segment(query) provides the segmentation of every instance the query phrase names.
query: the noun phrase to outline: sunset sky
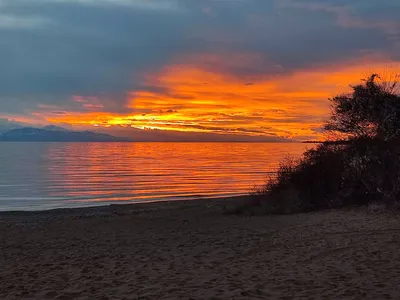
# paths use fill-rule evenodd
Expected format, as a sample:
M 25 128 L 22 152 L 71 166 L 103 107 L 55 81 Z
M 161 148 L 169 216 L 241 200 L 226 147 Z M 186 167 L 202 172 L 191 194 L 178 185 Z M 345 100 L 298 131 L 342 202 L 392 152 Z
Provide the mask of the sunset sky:
M 53 124 L 78 129 L 88 128 L 136 138 L 162 134 L 177 139 L 191 136 L 208 137 L 256 137 L 265 140 L 296 139 L 301 140 L 320 138 L 322 124 L 330 111 L 328 98 L 349 90 L 349 84 L 358 82 L 373 72 L 389 75 L 400 71 L 400 1 L 395 0 L 0 0 L 0 117 L 5 122 L 21 122 L 37 125 Z

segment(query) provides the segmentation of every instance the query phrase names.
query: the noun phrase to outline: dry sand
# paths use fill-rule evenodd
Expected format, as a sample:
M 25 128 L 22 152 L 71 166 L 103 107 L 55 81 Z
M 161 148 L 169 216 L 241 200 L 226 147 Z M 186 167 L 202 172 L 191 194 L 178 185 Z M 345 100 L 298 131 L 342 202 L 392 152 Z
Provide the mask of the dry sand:
M 283 216 L 248 217 L 221 214 L 224 201 L 202 201 L 104 207 L 92 209 L 67 210 L 37 213 L 0 214 L 0 299 L 356 299 L 400 299 L 400 216 L 393 213 L 368 213 L 367 209 L 362 208 Z

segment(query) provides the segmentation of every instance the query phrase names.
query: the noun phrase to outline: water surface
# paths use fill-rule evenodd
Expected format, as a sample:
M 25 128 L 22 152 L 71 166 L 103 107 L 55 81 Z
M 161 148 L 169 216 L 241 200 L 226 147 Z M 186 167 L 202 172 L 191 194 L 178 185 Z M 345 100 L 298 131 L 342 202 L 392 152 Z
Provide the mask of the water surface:
M 65 207 L 73 207 L 136 202 L 234 196 L 246 194 L 256 185 L 262 184 L 268 172 L 274 172 L 280 161 L 289 155 L 298 156 L 311 145 L 296 143 L 119 143 L 0 143 L 0 210 L 38 210 Z

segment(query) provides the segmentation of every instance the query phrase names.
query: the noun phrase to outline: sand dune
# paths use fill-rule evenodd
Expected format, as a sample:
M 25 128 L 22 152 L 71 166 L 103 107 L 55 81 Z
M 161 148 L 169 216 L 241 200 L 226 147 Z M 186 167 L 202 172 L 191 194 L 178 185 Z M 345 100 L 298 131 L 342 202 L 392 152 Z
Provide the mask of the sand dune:
M 0 214 L 0 299 L 400 299 L 400 216 L 388 213 L 368 213 L 366 209 L 353 209 L 284 216 L 247 217 L 222 214 L 223 201 L 195 201 L 191 202 L 162 203 L 36 213 Z

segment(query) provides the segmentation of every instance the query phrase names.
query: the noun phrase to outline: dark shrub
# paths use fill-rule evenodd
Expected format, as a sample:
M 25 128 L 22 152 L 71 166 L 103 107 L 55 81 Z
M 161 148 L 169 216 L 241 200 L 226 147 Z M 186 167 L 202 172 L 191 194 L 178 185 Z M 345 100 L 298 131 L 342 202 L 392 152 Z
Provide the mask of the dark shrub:
M 271 179 L 261 188 L 253 196 L 259 200 L 262 206 L 267 206 L 266 211 L 273 213 L 287 213 L 307 211 L 326 208 L 337 207 L 341 205 L 337 195 L 341 187 L 341 177 L 343 173 L 345 163 L 342 149 L 343 145 L 325 144 L 321 144 L 316 148 L 306 152 L 303 159 L 297 162 L 293 160 L 288 160 L 282 163 L 278 170 L 276 178 Z
M 350 205 L 365 205 L 371 203 L 383 203 L 387 205 L 396 205 L 400 199 L 400 145 L 397 141 L 385 142 L 378 140 L 364 138 L 343 144 L 333 143 L 324 143 L 305 153 L 303 159 L 298 162 L 292 160 L 284 162 L 280 165 L 276 178 L 271 179 L 253 195 L 255 202 L 265 213 L 287 213 L 302 212 L 322 209 L 335 208 Z
M 390 205 L 396 203 L 400 198 L 400 144 L 395 140 L 387 142 L 375 139 L 373 140 L 363 140 L 354 141 L 348 149 L 348 165 L 343 175 L 344 191 L 341 196 L 348 202 L 350 198 L 353 199 L 354 204 L 366 204 L 372 202 L 384 203 Z

